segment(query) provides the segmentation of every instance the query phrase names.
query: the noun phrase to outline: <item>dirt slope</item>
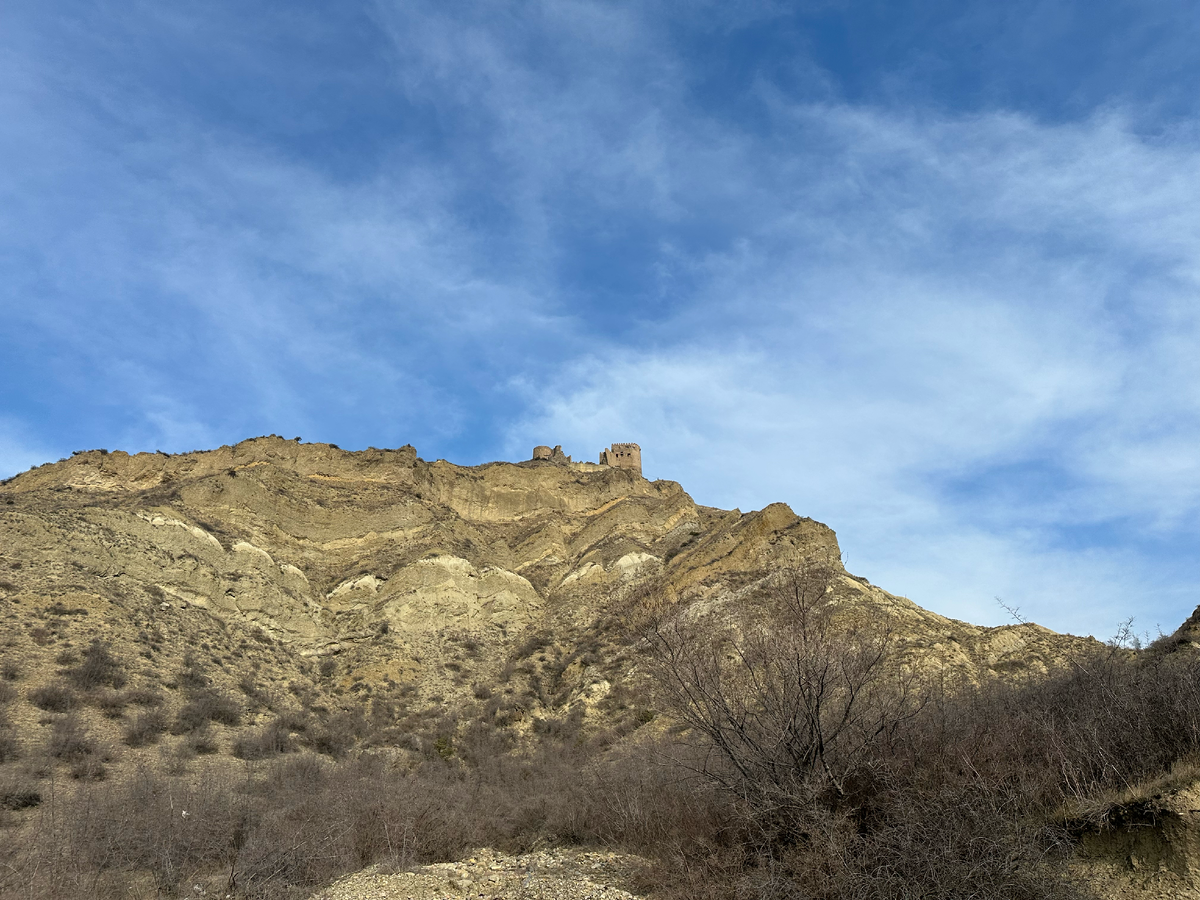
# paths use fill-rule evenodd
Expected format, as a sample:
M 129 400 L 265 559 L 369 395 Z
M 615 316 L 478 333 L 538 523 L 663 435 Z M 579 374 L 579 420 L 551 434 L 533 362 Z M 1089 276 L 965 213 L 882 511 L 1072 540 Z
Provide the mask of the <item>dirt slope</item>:
M 0 487 L 0 599 L 12 631 L 27 632 L 49 608 L 85 609 L 117 627 L 134 608 L 175 628 L 180 617 L 259 629 L 299 659 L 357 652 L 366 680 L 442 681 L 430 668 L 443 655 L 446 635 L 465 632 L 483 647 L 471 668 L 485 670 L 533 630 L 582 629 L 604 617 L 615 601 L 653 577 L 684 601 L 724 602 L 766 569 L 816 555 L 838 559 L 838 543 L 832 530 L 777 503 L 751 514 L 697 506 L 676 482 L 645 480 L 633 471 L 591 464 L 495 463 L 471 468 L 420 460 L 411 447 L 353 453 L 269 436 L 212 451 L 177 456 L 90 452 L 22 474 Z M 985 629 L 946 619 L 846 574 L 837 589 L 853 602 L 884 607 L 904 624 L 909 637 L 954 664 L 997 668 L 1042 667 L 1071 641 L 1033 626 Z M 370 650 L 386 645 L 387 666 Z
M 910 659 L 979 677 L 1044 672 L 1087 642 L 1030 624 L 987 629 L 937 615 L 843 570 L 835 532 L 779 503 L 748 513 L 699 506 L 676 482 L 646 480 L 634 471 L 593 464 L 532 461 L 465 467 L 421 460 L 413 448 L 353 452 L 271 436 L 209 451 L 175 455 L 91 451 L 31 470 L 0 484 L 0 676 L 19 687 L 5 707 L 9 727 L 36 745 L 56 727 L 57 714 L 32 700 L 38 690 L 75 676 L 92 641 L 101 639 L 121 663 L 125 703 L 162 703 L 169 719 L 183 715 L 203 690 L 237 698 L 241 716 L 209 717 L 195 732 L 175 730 L 201 752 L 227 752 L 251 727 L 284 729 L 280 740 L 303 739 L 313 751 L 344 738 L 396 753 L 453 752 L 420 736 L 422 724 L 469 714 L 515 736 L 536 728 L 608 729 L 618 741 L 655 718 L 641 685 L 639 650 L 625 626 L 630 607 L 647 591 L 708 610 L 748 601 L 765 572 L 814 558 L 837 566 L 832 598 L 858 614 L 889 616 Z M 134 712 L 94 694 L 77 713 L 107 748 L 109 774 L 131 770 L 150 750 L 127 738 Z M 1101 853 L 1115 896 L 1135 896 L 1145 880 L 1137 852 Z M 1191 864 L 1172 857 L 1162 875 L 1190 885 Z M 371 738 L 359 727 L 312 724 L 361 718 L 371 715 Z M 327 896 L 354 897 L 344 885 Z M 387 885 L 406 894 L 395 873 Z

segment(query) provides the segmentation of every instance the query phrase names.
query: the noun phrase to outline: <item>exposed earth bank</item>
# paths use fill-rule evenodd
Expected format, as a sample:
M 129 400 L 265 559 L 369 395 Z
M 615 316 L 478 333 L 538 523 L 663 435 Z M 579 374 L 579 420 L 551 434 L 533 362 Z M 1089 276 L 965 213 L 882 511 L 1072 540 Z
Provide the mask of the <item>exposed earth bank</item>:
M 0 482 L 0 827 L 33 829 L 37 804 L 22 801 L 48 782 L 115 784 L 152 765 L 184 777 L 196 755 L 238 764 L 299 751 L 334 759 L 374 753 L 399 770 L 432 761 L 456 766 L 474 754 L 517 752 L 544 739 L 607 754 L 646 734 L 671 730 L 649 689 L 645 647 L 635 637 L 638 616 L 653 602 L 712 623 L 756 601 L 769 574 L 817 561 L 832 571 L 826 602 L 848 620 L 886 621 L 902 668 L 974 683 L 1027 680 L 1065 667 L 1100 644 L 1026 623 L 991 629 L 939 616 L 844 569 L 835 532 L 779 503 L 746 513 L 697 505 L 677 482 L 645 480 L 636 470 L 553 458 L 467 467 L 420 459 L 412 447 L 354 452 L 270 436 L 208 451 L 176 455 L 88 451 Z M 1082 825 L 1075 871 L 1110 897 L 1195 896 L 1200 840 L 1195 779 L 1182 768 L 1171 785 L 1110 800 L 1104 819 Z M 405 872 L 368 868 L 314 895 L 329 900 L 381 897 L 622 897 L 636 894 L 641 860 L 608 852 L 550 848 L 518 857 L 482 849 L 464 860 Z M 1175 638 L 1190 653 L 1198 626 L 1191 619 Z M 54 754 L 84 733 L 86 749 Z

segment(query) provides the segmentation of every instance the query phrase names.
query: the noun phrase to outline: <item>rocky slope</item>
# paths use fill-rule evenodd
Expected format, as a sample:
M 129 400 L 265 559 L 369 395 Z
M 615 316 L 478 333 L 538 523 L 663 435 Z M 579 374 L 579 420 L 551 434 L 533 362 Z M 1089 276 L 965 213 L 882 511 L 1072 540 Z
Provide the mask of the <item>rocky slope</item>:
M 645 866 L 645 861 L 610 852 L 583 852 L 567 849 L 536 852 L 513 857 L 484 849 L 458 862 L 428 865 L 413 871 L 388 872 L 385 867 L 372 867 L 344 878 L 315 896 L 312 900 L 448 900 L 461 897 L 482 898 L 489 900 L 632 900 L 636 895 L 618 885 L 630 887 L 639 866 Z
M 725 602 L 766 569 L 817 556 L 838 560 L 837 538 L 829 528 L 776 504 L 750 514 L 698 506 L 674 481 L 649 482 L 628 469 L 534 461 L 466 467 L 420 460 L 412 448 L 356 452 L 268 436 L 212 451 L 173 456 L 92 451 L 21 474 L 0 486 L 0 600 L 17 643 L 52 609 L 86 610 L 112 623 L 136 610 L 175 629 L 182 618 L 259 629 L 298 659 L 357 653 L 368 684 L 387 678 L 422 685 L 445 680 L 435 668 L 450 635 L 464 636 L 481 647 L 469 668 L 485 670 L 535 631 L 582 630 L 604 618 L 617 599 L 653 579 L 683 601 Z M 997 668 L 1042 667 L 1072 641 L 1030 625 L 989 630 L 945 619 L 845 573 L 836 588 L 848 601 L 884 607 L 904 625 L 907 636 L 951 664 Z
M 91 451 L 28 471 L 0 485 L 0 652 L 10 669 L 24 671 L 27 693 L 62 676 L 91 642 L 102 639 L 125 664 L 131 685 L 153 691 L 165 685 L 168 709 L 181 705 L 179 672 L 243 698 L 260 719 L 294 705 L 321 710 L 370 701 L 413 732 L 418 714 L 433 719 L 486 703 L 485 716 L 517 733 L 539 721 L 572 720 L 626 734 L 653 716 L 640 688 L 638 651 L 628 638 L 629 601 L 650 590 L 708 611 L 742 601 L 765 572 L 816 557 L 837 567 L 834 595 L 849 610 L 888 615 L 911 658 L 977 675 L 1042 671 L 1081 642 L 1030 624 L 988 629 L 938 616 L 844 571 L 834 531 L 777 503 L 749 514 L 700 506 L 675 482 L 645 480 L 635 470 L 557 460 L 463 466 L 420 460 L 412 447 L 354 452 L 270 436 L 211 451 L 177 455 Z M 9 716 L 29 725 L 40 712 L 20 705 Z
M 750 513 L 699 506 L 676 482 L 646 480 L 630 469 L 552 459 L 465 467 L 421 460 L 412 447 L 354 452 L 270 436 L 210 451 L 176 455 L 89 451 L 0 482 L 0 783 L 11 760 L 39 744 L 52 745 L 68 707 L 103 741 L 93 756 L 43 761 L 33 767 L 71 766 L 76 780 L 133 770 L 150 753 L 158 734 L 139 739 L 137 705 L 166 711 L 156 728 L 179 736 L 172 753 L 254 756 L 254 741 L 295 742 L 323 753 L 358 746 L 397 753 L 451 755 L 458 722 L 473 718 L 516 741 L 533 731 L 568 727 L 619 742 L 655 718 L 626 619 L 649 594 L 708 611 L 747 601 L 766 572 L 817 558 L 836 567 L 832 598 L 854 614 L 889 617 L 910 661 L 952 669 L 970 679 L 1043 672 L 1088 643 L 1029 624 L 986 629 L 937 615 L 843 570 L 834 531 L 777 503 Z M 419 895 L 417 881 L 376 873 L 397 896 Z M 74 683 L 87 702 L 68 697 L 60 707 L 45 691 Z M 109 675 L 88 648 L 100 640 L 120 671 Z M 367 874 L 328 895 L 355 897 Z M 1170 873 L 1189 884 L 1188 866 L 1171 858 Z M 87 692 L 79 685 L 90 664 L 98 672 Z M 1178 848 L 1193 839 L 1166 836 Z

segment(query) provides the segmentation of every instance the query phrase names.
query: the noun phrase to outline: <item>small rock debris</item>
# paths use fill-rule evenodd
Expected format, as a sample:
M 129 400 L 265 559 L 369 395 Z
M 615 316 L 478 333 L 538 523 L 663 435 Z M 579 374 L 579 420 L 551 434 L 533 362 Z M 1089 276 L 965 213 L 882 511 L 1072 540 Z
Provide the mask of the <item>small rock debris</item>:
M 475 900 L 636 900 L 640 895 L 626 891 L 633 874 L 645 861 L 636 857 L 612 852 L 565 849 L 545 850 L 514 856 L 482 848 L 461 861 L 414 867 L 411 871 L 392 872 L 384 865 L 377 865 L 345 877 L 314 895 L 312 900 Z

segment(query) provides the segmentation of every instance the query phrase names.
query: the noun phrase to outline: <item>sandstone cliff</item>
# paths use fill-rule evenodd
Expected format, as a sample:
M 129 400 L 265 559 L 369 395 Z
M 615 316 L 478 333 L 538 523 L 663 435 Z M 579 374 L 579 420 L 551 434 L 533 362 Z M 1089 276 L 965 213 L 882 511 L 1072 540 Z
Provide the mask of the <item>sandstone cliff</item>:
M 0 482 L 0 763 L 23 757 L 31 785 L 64 766 L 81 782 L 133 772 L 146 763 L 183 772 L 187 758 L 207 752 L 218 766 L 296 747 L 341 758 L 349 749 L 449 762 L 476 723 L 476 740 L 506 752 L 537 735 L 563 735 L 600 752 L 635 737 L 657 718 L 633 621 L 645 603 L 672 603 L 720 623 L 723 612 L 754 602 L 767 573 L 817 559 L 836 570 L 829 597 L 844 615 L 888 619 L 904 665 L 931 667 L 974 682 L 1035 676 L 1097 644 L 1027 624 L 988 629 L 940 616 L 844 570 L 835 532 L 779 503 L 749 513 L 700 506 L 674 481 L 648 481 L 633 469 L 553 459 L 466 467 L 421 460 L 413 448 L 352 452 L 270 436 L 210 451 L 176 455 L 89 451 Z M 1104 809 L 1152 809 L 1154 822 L 1080 821 L 1086 857 L 1078 865 L 1114 896 L 1148 896 L 1164 885 L 1189 897 L 1195 840 L 1192 769 L 1167 791 L 1141 792 Z M 54 748 L 69 720 L 101 740 L 76 760 L 34 747 Z M 1195 616 L 1163 644 L 1193 649 L 1198 629 Z M 73 699 L 64 690 L 90 663 L 101 673 Z M 107 670 L 101 644 L 119 664 L 120 682 Z M 23 796 L 6 788 L 10 810 Z
M 651 580 L 681 602 L 732 603 L 763 571 L 812 557 L 840 558 L 835 533 L 779 503 L 749 514 L 698 506 L 676 482 L 646 480 L 631 470 L 586 464 L 498 463 L 469 467 L 420 460 L 412 447 L 354 452 L 266 436 L 208 452 L 174 455 L 92 451 L 21 474 L 0 486 L 0 600 L 9 625 L 8 642 L 35 656 L 38 648 L 28 635 L 54 609 L 86 610 L 97 617 L 76 627 L 76 640 L 102 633 L 126 642 L 151 621 L 178 632 L 215 623 L 260 630 L 296 660 L 337 655 L 347 660 L 344 675 L 371 683 L 387 677 L 442 694 L 485 676 L 534 632 L 559 645 L 603 621 L 620 599 Z M 904 639 L 947 665 L 979 669 L 1041 669 L 1075 641 L 1031 625 L 990 629 L 946 619 L 844 572 L 835 589 L 846 602 L 884 609 L 900 623 Z M 480 648 L 448 679 L 444 661 L 446 640 L 456 635 Z M 576 664 L 574 691 L 619 674 L 603 666 L 587 674 Z M 133 632 L 121 626 L 131 615 L 139 622 Z

